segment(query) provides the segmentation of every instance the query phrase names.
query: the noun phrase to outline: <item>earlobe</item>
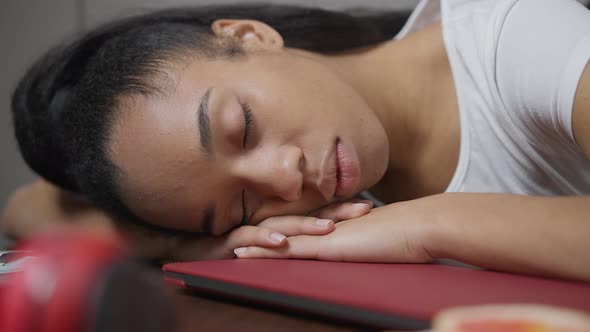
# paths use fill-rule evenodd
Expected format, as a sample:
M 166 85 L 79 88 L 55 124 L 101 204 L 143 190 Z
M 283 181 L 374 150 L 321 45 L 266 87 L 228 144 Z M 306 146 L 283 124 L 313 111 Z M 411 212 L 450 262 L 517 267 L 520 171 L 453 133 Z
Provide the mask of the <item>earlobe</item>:
M 211 26 L 212 32 L 219 38 L 231 38 L 238 41 L 245 49 L 256 50 L 275 50 L 282 49 L 284 45 L 284 42 L 281 36 L 275 29 L 260 21 L 252 20 L 222 19 L 213 22 Z

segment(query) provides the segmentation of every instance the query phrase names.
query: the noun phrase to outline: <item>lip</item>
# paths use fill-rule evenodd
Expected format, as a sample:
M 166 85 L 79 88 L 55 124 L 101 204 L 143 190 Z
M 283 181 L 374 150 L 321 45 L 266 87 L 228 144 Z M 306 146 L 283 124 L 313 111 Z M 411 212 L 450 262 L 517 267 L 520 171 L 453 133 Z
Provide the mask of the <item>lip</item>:
M 346 197 L 353 193 L 357 187 L 360 180 L 360 165 L 358 157 L 353 147 L 337 137 L 323 159 L 321 166 L 320 182 L 317 188 L 328 203 L 336 198 Z
M 337 185 L 338 164 L 337 159 L 337 144 L 332 144 L 330 149 L 326 153 L 322 161 L 320 169 L 321 171 L 320 176 L 320 180 L 318 185 L 318 189 L 326 201 L 331 201 L 334 197 Z
M 336 146 L 337 174 L 337 183 L 334 195 L 339 198 L 348 196 L 354 193 L 354 191 L 357 187 L 360 180 L 360 165 L 358 157 L 353 147 L 340 139 L 337 139 Z

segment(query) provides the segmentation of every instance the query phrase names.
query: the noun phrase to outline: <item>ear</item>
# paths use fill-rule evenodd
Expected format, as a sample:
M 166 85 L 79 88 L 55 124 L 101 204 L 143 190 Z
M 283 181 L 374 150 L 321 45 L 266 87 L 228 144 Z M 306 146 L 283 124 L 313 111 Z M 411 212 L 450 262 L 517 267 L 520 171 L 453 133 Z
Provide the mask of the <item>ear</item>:
M 232 38 L 239 41 L 246 50 L 278 50 L 283 48 L 284 44 L 283 38 L 275 29 L 263 22 L 254 20 L 224 19 L 219 19 L 212 23 L 211 28 L 214 34 L 220 38 Z

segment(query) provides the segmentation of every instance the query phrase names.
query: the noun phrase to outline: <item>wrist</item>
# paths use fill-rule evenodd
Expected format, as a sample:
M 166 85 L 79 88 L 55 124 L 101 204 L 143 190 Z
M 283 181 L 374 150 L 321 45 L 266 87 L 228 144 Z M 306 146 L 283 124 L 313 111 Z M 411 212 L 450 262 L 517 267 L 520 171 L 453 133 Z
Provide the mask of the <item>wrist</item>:
M 425 252 L 431 260 L 446 258 L 451 258 L 448 249 L 448 239 L 451 232 L 448 230 L 452 228 L 453 218 L 449 216 L 449 210 L 453 211 L 453 205 L 448 198 L 454 194 L 443 194 L 422 198 L 430 201 L 423 214 L 421 222 L 419 224 L 418 236 Z M 454 209 L 460 208 L 456 206 Z

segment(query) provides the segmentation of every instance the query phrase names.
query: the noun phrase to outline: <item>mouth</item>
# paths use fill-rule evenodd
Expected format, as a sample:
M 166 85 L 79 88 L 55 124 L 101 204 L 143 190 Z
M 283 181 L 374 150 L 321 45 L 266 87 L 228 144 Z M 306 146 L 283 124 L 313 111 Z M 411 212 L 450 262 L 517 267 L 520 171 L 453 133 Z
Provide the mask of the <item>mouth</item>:
M 333 144 L 324 158 L 321 166 L 320 181 L 318 187 L 319 191 L 322 195 L 324 199 L 328 202 L 332 201 L 334 197 L 337 185 L 338 164 L 337 159 L 337 153 L 336 144 Z
M 322 171 L 321 178 L 318 188 L 320 192 L 327 202 L 332 201 L 336 198 L 340 198 L 345 197 L 353 193 L 358 184 L 360 176 L 360 168 L 358 158 L 353 148 L 349 145 L 345 143 L 338 137 L 324 159 L 321 167 Z
M 337 183 L 334 195 L 337 198 L 343 198 L 355 193 L 354 192 L 357 187 L 360 180 L 360 165 L 358 157 L 353 147 L 345 142 L 338 138 L 336 144 L 337 175 Z

